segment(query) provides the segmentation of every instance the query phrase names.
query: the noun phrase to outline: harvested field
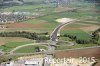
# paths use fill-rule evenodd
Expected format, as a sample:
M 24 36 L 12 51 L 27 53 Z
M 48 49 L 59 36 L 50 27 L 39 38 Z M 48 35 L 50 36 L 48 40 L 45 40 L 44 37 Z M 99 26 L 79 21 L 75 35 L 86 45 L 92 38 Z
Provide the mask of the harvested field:
M 93 26 L 93 24 L 89 24 L 81 23 L 74 23 L 76 24 L 88 26 Z
M 7 26 L 10 30 L 12 27 L 12 29 L 16 28 L 20 29 L 21 28 L 26 28 L 24 29 L 29 28 L 40 29 L 44 29 L 47 28 L 47 29 L 51 28 L 55 28 L 58 24 L 59 23 L 53 23 L 45 22 L 41 22 L 39 23 L 32 24 L 30 23 L 17 23 L 7 24 Z
M 79 28 L 85 31 L 94 31 L 99 28 L 100 28 L 100 26 L 87 26 L 89 27 L 85 27 Z
M 100 50 L 100 47 L 96 48 L 86 49 L 75 50 L 61 51 L 56 52 L 55 55 L 57 58 L 71 57 L 74 57 L 72 58 L 77 57 L 94 57 L 98 59 L 100 59 L 100 52 L 99 54 Z
M 0 46 L 5 44 L 5 42 L 0 41 Z
M 9 27 L 7 28 L 25 28 L 34 27 L 34 25 L 26 23 L 14 23 L 6 25 Z
M 87 32 L 93 31 L 99 28 L 100 28 L 100 26 L 96 25 L 81 25 L 75 24 L 71 24 L 67 26 L 66 25 L 63 29 L 62 27 L 62 30 L 79 30 L 79 29 L 83 30 Z
M 35 24 L 25 23 L 16 23 L 8 24 L 7 27 L 10 28 L 42 28 L 43 25 L 47 23 L 48 22 L 42 22 L 40 23 Z
M 100 59 L 100 47 L 98 48 L 94 48 L 88 49 L 74 50 L 63 51 L 59 51 L 55 53 L 55 57 L 60 58 L 65 58 L 63 57 L 69 58 L 70 57 L 74 58 L 79 57 L 77 58 L 82 57 L 88 57 L 86 58 L 91 57 L 95 57 L 96 59 Z M 94 66 L 100 66 L 100 60 L 98 60 L 96 65 Z

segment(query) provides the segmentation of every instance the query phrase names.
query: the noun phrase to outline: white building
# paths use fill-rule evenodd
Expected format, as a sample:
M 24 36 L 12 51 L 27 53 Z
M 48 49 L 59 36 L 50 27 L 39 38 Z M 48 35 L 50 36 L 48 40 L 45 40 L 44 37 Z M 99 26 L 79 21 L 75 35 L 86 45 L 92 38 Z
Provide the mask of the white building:
M 10 61 L 12 62 L 7 63 L 5 66 L 14 66 L 14 61 Z

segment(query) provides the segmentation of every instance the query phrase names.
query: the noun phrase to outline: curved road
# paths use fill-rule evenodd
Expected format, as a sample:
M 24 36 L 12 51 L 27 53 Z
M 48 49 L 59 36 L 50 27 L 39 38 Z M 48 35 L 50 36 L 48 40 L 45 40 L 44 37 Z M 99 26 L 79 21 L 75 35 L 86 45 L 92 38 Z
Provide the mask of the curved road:
M 58 38 L 58 32 L 60 32 L 61 28 L 65 26 L 66 25 L 71 24 L 69 23 L 73 23 L 73 21 L 69 21 L 69 22 L 64 23 L 60 25 L 56 28 L 55 28 L 50 37 L 51 41 L 51 43 L 48 47 L 48 50 L 46 56 L 48 59 L 52 59 L 53 58 L 53 54 L 54 54 L 56 48 L 56 44 L 58 40 L 57 36 Z M 44 66 L 50 66 L 50 63 L 45 63 Z
M 47 55 L 48 58 L 52 58 L 53 56 L 53 54 L 56 48 L 56 44 L 58 40 L 57 36 L 58 38 L 58 33 L 61 29 L 63 27 L 66 25 L 67 25 L 74 22 L 75 21 L 71 21 L 61 24 L 56 28 L 55 28 L 50 37 L 51 41 L 51 43 L 48 48 Z
M 15 48 L 10 51 L 10 54 L 14 54 L 12 53 L 18 49 L 22 48 L 23 47 L 34 45 L 45 45 L 50 43 L 36 43 L 34 44 L 28 44 L 19 46 Z

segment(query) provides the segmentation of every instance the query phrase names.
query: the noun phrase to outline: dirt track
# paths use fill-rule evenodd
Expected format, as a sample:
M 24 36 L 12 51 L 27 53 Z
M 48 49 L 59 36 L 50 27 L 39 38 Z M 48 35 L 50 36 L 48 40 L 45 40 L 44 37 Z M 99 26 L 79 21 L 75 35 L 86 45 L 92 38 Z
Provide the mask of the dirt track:
M 66 58 L 70 57 L 74 58 L 79 57 L 77 58 L 82 57 L 95 57 L 96 59 L 100 59 L 100 46 L 99 48 L 85 49 L 78 50 L 74 50 L 62 51 L 56 52 L 55 55 L 57 58 L 61 58 L 68 57 Z M 96 66 L 100 66 L 100 60 L 99 63 L 96 64 Z

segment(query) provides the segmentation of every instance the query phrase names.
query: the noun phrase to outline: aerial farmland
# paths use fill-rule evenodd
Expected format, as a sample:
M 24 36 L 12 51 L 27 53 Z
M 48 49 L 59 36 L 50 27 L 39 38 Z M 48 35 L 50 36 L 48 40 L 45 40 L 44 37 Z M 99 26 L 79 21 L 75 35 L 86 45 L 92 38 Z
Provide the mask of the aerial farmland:
M 92 61 L 87 62 L 86 65 L 91 64 L 90 66 L 100 66 L 100 21 L 100 11 L 99 13 L 100 8 L 99 1 L 97 0 L 1 0 L 0 3 L 0 63 L 1 65 L 0 66 L 7 66 L 7 62 L 9 66 L 15 66 L 17 65 L 10 65 L 10 62 L 14 64 L 22 64 L 22 66 L 26 66 L 25 63 L 28 64 L 27 62 L 35 64 L 39 63 L 41 61 L 36 62 L 35 60 L 34 63 L 30 61 L 25 59 L 26 62 L 20 62 L 20 60 L 23 60 L 22 57 L 19 61 L 19 59 L 17 58 L 26 56 L 28 57 L 34 55 L 43 55 L 43 59 L 46 57 L 50 59 L 57 58 L 66 58 L 70 57 L 75 58 L 75 60 L 79 59 L 81 56 L 83 60 L 85 56 L 85 59 L 91 58 L 95 61 L 96 62 Z M 43 65 L 35 65 L 38 66 L 53 66 L 48 64 L 50 63 L 43 62 Z M 86 64 L 84 62 L 82 65 L 77 64 L 79 65 L 76 66 L 84 66 Z M 13 62 L 11 61 L 15 61 L 15 63 Z M 73 65 L 73 63 L 69 63 L 71 64 Z M 53 65 L 56 66 L 56 65 L 57 64 Z M 63 66 L 62 63 L 61 66 Z M 16 66 L 20 66 L 21 65 L 19 65 Z M 94 58 L 91 57 L 96 57 Z

